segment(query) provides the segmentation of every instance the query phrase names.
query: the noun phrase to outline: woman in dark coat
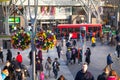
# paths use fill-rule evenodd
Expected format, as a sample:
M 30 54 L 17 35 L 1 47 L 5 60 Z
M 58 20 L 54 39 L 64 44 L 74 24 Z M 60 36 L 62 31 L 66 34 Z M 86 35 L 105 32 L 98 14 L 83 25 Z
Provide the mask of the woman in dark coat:
M 90 64 L 90 60 L 91 52 L 90 48 L 87 48 L 86 53 L 85 52 L 86 57 L 85 62 L 89 63 L 87 64 L 89 65 Z
M 11 53 L 10 49 L 6 50 L 8 51 L 7 54 L 7 56 L 6 61 L 7 61 L 11 62 L 12 58 L 12 51 Z

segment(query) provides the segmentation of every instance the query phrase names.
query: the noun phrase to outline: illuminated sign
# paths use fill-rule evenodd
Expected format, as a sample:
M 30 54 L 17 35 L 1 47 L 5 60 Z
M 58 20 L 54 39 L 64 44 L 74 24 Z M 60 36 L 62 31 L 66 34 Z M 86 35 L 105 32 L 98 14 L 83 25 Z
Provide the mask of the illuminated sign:
M 9 17 L 9 21 L 8 19 L 9 23 L 20 23 L 20 17 Z

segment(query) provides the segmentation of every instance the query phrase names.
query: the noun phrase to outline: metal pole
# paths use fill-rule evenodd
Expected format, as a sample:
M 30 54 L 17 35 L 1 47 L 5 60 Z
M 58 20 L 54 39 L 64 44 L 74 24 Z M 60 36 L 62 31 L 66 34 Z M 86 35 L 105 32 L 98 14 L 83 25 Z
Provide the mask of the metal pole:
M 119 0 L 118 5 L 117 16 L 117 31 L 119 28 L 119 20 L 120 14 L 119 16 L 120 8 L 119 10 L 120 4 L 120 0 Z
M 5 1 L 5 12 L 6 10 L 5 19 L 5 23 L 4 21 L 5 27 L 5 34 L 6 34 L 10 35 L 9 26 L 9 21 L 8 23 L 9 15 L 9 9 L 7 7 L 7 3 Z
M 86 27 L 83 27 L 82 29 L 84 32 L 85 37 L 84 35 L 84 41 L 82 41 L 82 62 L 84 63 L 85 62 L 85 58 L 84 54 L 86 51 Z
M 90 0 L 88 0 L 88 23 L 91 23 L 91 16 L 90 5 Z
M 33 24 L 32 26 L 32 30 L 31 39 L 31 43 L 32 55 L 33 56 L 32 61 L 32 80 L 35 80 L 35 75 L 36 77 L 35 70 L 35 53 L 36 55 L 35 50 L 34 40 L 35 34 L 35 28 Z

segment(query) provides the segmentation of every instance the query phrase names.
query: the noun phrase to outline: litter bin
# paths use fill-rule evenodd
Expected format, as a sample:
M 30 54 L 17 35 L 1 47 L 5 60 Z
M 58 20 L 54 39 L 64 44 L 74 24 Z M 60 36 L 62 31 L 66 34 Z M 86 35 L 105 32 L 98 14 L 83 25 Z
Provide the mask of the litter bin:
M 9 40 L 3 40 L 3 49 L 11 49 L 11 41 Z

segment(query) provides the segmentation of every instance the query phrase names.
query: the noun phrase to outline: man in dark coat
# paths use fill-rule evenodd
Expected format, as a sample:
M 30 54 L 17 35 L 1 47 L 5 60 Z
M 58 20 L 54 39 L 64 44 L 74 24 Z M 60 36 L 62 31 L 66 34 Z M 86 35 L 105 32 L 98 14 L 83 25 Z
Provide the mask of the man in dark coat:
M 11 62 L 12 58 L 12 53 L 9 48 L 7 51 L 7 56 L 6 61 L 7 61 Z
M 86 55 L 86 59 L 85 60 L 88 64 L 89 65 L 90 64 L 90 60 L 91 52 L 90 48 L 87 48 L 85 55 Z
M 87 72 L 88 67 L 87 63 L 83 63 L 82 65 L 82 69 L 81 70 L 77 72 L 75 79 L 76 80 L 94 80 L 94 76 L 88 71 Z

